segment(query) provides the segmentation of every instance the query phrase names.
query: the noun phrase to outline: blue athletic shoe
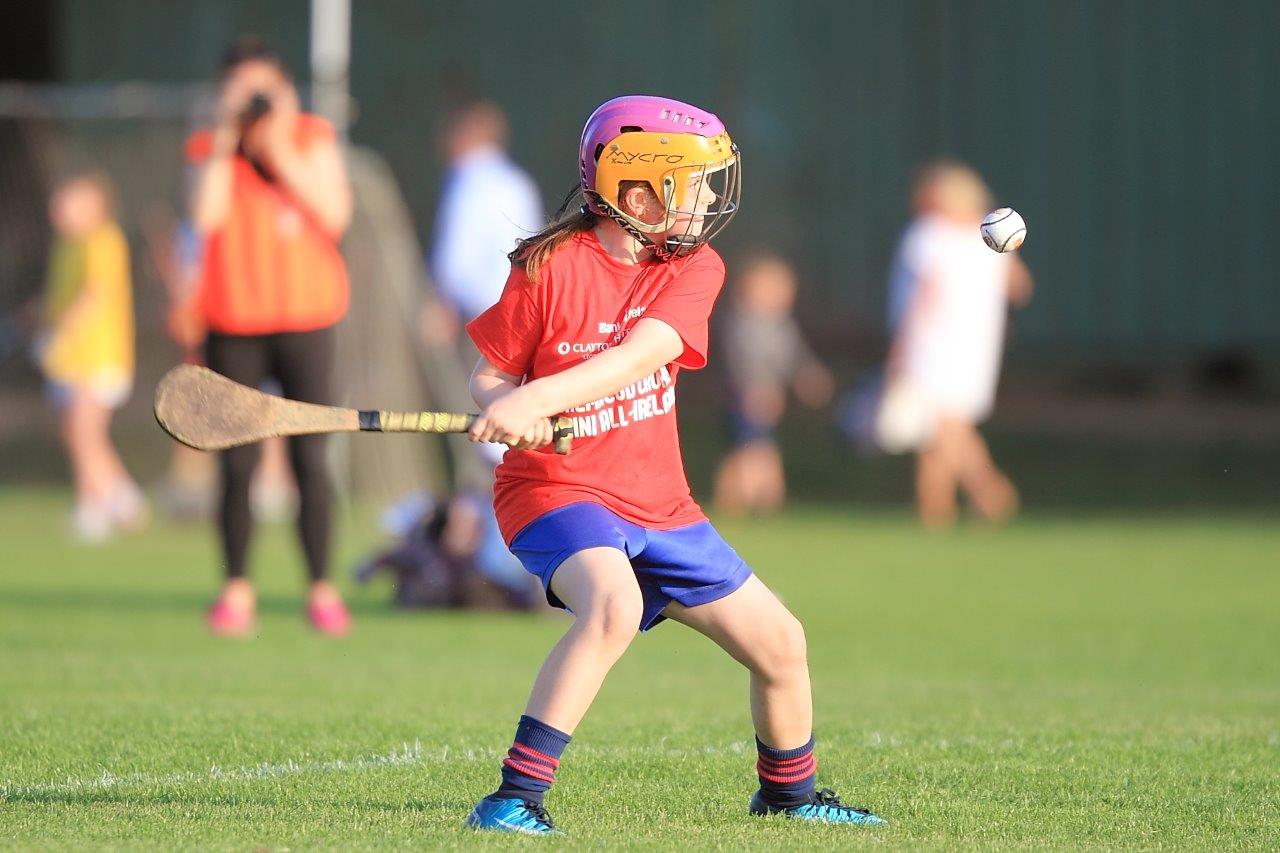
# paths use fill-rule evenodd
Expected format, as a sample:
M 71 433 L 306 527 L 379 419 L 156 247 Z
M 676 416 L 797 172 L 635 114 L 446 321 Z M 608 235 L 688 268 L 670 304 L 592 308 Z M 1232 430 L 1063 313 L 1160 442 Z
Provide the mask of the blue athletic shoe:
M 844 823 L 868 826 L 886 826 L 889 822 L 873 814 L 868 810 L 857 808 L 843 804 L 835 792 L 829 789 L 823 789 L 811 794 L 811 801 L 796 806 L 782 807 L 769 804 L 763 799 L 760 791 L 756 792 L 750 803 L 750 814 L 759 816 L 782 813 L 787 817 L 806 821 L 830 823 Z
M 563 834 L 554 828 L 551 818 L 542 805 L 516 798 L 495 798 L 491 796 L 483 799 L 477 804 L 467 819 L 466 826 L 470 828 L 527 834 Z

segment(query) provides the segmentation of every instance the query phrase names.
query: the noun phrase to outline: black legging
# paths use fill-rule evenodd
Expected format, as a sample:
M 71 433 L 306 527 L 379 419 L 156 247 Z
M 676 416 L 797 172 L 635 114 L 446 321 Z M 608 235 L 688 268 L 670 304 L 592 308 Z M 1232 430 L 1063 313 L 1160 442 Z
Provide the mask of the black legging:
M 207 366 L 237 382 L 255 388 L 271 377 L 279 381 L 284 397 L 306 402 L 331 404 L 331 379 L 335 357 L 335 330 L 331 327 L 313 331 L 259 335 L 229 335 L 210 332 L 206 346 Z M 299 491 L 298 531 L 312 582 L 326 578 L 328 571 L 330 540 L 331 490 L 325 457 L 325 435 L 289 437 L 289 455 Z M 243 578 L 251 532 L 250 481 L 260 455 L 260 446 L 255 444 L 221 452 L 222 491 L 219 520 L 227 578 Z

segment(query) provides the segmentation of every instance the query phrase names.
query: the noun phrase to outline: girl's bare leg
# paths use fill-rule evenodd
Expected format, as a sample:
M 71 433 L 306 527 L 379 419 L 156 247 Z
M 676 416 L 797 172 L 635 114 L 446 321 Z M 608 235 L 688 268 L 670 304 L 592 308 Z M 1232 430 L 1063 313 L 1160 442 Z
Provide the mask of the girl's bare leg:
M 957 425 L 957 469 L 960 485 L 965 491 L 976 510 L 985 520 L 998 523 L 1007 520 L 1017 512 L 1018 504 L 1017 491 L 1009 480 L 996 466 L 984 440 L 974 424 L 965 422 Z
M 59 413 L 59 426 L 64 445 L 67 451 L 73 475 L 73 481 L 77 505 L 87 504 L 92 490 L 92 481 L 88 460 L 79 437 L 80 430 L 77 415 L 76 402 L 73 398 Z
M 807 744 L 813 729 L 812 701 L 805 634 L 800 623 L 757 576 L 752 575 L 738 590 L 722 599 L 692 608 L 673 603 L 667 606 L 665 615 L 698 631 L 711 639 L 749 670 L 751 711 L 756 734 L 762 742 L 777 749 L 792 749 Z
M 629 561 L 623 551 L 601 546 L 578 552 L 561 564 L 552 577 L 551 589 L 573 612 L 576 621 L 552 649 L 535 680 L 525 713 L 543 723 L 571 735 L 595 698 L 607 673 L 625 651 L 638 631 L 643 610 L 641 593 Z
M 110 418 L 110 410 L 85 393 L 76 390 L 64 413 L 64 434 L 76 473 L 77 499 L 83 505 L 105 506 L 110 498 L 114 472 L 113 452 L 108 452 L 109 440 L 107 434 Z
M 953 436 L 945 424 L 939 424 L 938 431 L 932 442 L 917 452 L 916 487 L 918 515 L 925 526 L 932 529 L 939 529 L 951 526 L 957 518 L 957 480 L 952 459 Z
M 758 471 L 758 489 L 755 502 L 756 509 L 770 513 L 779 511 L 785 502 L 786 492 L 784 472 L 780 450 L 773 441 L 760 442 L 754 450 L 756 457 L 752 460 Z
M 744 512 L 747 506 L 746 490 L 744 480 L 744 449 L 736 446 L 725 455 L 716 474 L 713 501 L 718 512 L 727 515 L 738 515 Z

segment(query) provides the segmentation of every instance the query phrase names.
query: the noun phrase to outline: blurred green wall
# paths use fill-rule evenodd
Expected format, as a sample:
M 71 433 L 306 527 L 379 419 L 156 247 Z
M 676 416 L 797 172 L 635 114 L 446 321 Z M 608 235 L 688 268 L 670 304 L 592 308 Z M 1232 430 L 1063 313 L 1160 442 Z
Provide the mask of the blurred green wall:
M 1065 361 L 1181 358 L 1233 347 L 1280 353 L 1276 139 L 1280 137 L 1280 68 L 1274 45 L 1280 26 L 1280 4 L 1263 0 L 1230 3 L 1138 0 L 1114 2 L 800 2 L 660 0 L 637 3 L 418 2 L 414 0 L 355 0 L 352 88 L 360 112 L 351 136 L 390 159 L 426 238 L 441 170 L 433 140 L 437 110 L 465 90 L 493 97 L 513 114 L 515 156 L 535 173 L 551 206 L 574 181 L 576 140 L 583 119 L 597 102 L 628 90 L 665 93 L 710 106 L 726 120 L 745 153 L 744 211 L 723 241 L 727 252 L 761 240 L 795 255 L 809 287 L 801 307 L 809 318 L 874 342 L 881 327 L 883 277 L 894 239 L 904 223 L 910 172 L 922 159 L 943 153 L 970 161 L 988 177 L 1000 202 L 1019 208 L 1030 225 L 1025 257 L 1039 277 L 1039 296 L 1017 325 L 1015 347 Z M 303 0 L 245 1 L 61 0 L 62 64 L 65 79 L 192 80 L 210 75 L 222 45 L 236 32 L 255 31 L 274 42 L 304 78 L 309 5 Z

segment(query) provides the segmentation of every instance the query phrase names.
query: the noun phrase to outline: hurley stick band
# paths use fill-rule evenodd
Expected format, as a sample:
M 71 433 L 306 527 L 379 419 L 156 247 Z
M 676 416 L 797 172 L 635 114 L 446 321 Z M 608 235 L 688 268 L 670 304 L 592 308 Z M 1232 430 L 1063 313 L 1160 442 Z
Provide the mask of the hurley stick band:
M 476 415 L 441 412 L 422 412 L 414 413 L 368 410 L 362 410 L 357 414 L 361 431 L 448 433 L 464 433 L 476 419 Z
M 358 422 L 360 431 L 388 432 L 462 433 L 467 431 L 479 416 L 473 414 L 461 414 L 442 412 L 427 412 L 413 413 L 372 410 L 358 410 Z M 571 419 L 560 417 L 552 420 L 554 449 L 557 454 L 567 455 L 571 448 L 573 433 Z

